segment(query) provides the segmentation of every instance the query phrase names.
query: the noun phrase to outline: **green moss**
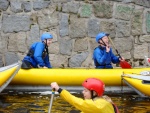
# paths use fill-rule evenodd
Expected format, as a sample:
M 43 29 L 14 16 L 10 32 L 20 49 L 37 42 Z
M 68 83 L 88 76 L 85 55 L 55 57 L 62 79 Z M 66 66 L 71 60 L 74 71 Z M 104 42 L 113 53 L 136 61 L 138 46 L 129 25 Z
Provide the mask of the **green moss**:
M 85 3 L 89 3 L 89 0 L 84 0 Z
M 56 11 L 58 11 L 58 4 L 56 7 Z
M 77 14 L 77 17 L 80 18 L 80 14 Z

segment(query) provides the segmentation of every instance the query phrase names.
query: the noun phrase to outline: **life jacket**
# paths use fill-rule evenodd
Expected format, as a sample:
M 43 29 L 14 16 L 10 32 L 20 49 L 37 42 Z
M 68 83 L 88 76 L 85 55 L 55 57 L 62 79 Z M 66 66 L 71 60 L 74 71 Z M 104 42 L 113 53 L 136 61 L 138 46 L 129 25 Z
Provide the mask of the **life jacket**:
M 115 113 L 120 113 L 117 106 L 113 103 L 112 103 Z
M 105 100 L 111 103 L 114 109 L 115 113 L 120 113 L 118 108 L 113 102 L 110 97 L 107 96 L 107 95 L 103 95 L 105 96 L 102 96 Z
M 45 48 L 42 54 L 42 58 L 44 59 L 49 53 L 48 52 L 48 47 L 46 45 Z M 30 48 L 27 54 L 27 56 L 34 57 L 34 50 L 31 48 Z
M 104 65 L 98 63 L 96 59 L 94 59 L 94 62 L 96 67 L 101 66 L 104 68 L 108 68 L 106 67 L 111 66 L 111 63 L 106 64 L 102 64 Z M 99 46 L 94 49 L 99 48 L 100 50 L 104 50 L 105 49 L 101 46 Z

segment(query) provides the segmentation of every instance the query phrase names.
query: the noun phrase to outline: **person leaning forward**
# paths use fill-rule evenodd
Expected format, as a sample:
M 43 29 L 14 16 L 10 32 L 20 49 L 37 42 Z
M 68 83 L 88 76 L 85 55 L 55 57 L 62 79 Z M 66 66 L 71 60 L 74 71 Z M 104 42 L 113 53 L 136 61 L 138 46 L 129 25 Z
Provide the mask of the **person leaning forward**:
M 117 107 L 111 100 L 108 96 L 103 96 L 104 91 L 105 89 L 105 85 L 101 80 L 94 78 L 87 78 L 82 84 L 82 85 L 84 88 L 84 90 L 82 91 L 84 99 L 76 97 L 68 92 L 67 90 L 63 89 L 62 90 L 56 82 L 51 83 L 51 88 L 58 92 L 59 92 L 60 96 L 66 101 L 72 105 L 77 109 L 81 111 L 81 113 L 119 113 L 119 111 Z
M 25 68 L 23 69 L 30 68 L 52 68 L 52 67 L 49 60 L 48 45 L 49 47 L 52 42 L 53 37 L 50 33 L 46 32 L 42 34 L 41 37 L 41 42 L 36 42 L 32 44 L 30 48 L 28 53 L 27 54 L 24 58 L 22 62 L 22 64 L 21 68 Z
M 123 56 L 122 58 L 120 58 L 114 55 L 114 52 L 113 54 L 112 49 L 109 44 L 109 40 L 108 38 L 109 34 L 103 32 L 99 33 L 96 37 L 96 42 L 99 43 L 99 46 L 94 49 L 93 56 L 94 64 L 96 68 L 106 68 L 110 69 L 108 68 L 112 69 L 113 68 L 111 63 L 115 63 L 114 64 L 121 62 L 119 61 L 124 61 L 124 60 Z

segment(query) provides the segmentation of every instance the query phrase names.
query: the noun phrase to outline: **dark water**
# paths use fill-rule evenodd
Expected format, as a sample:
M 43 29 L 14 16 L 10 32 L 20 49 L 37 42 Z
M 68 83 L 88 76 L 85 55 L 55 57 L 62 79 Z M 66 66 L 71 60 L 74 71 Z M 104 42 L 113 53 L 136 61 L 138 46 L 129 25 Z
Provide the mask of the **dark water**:
M 1 93 L 0 96 L 0 113 L 48 113 L 49 103 L 50 105 L 50 99 L 51 95 L 50 94 L 32 93 L 23 93 L 19 92 L 19 93 L 10 92 L 8 93 Z M 142 98 L 137 95 L 129 94 L 123 94 L 125 95 L 119 94 L 112 94 L 107 96 L 110 96 L 116 105 L 118 105 L 119 109 L 121 113 L 150 113 L 150 98 Z M 76 109 L 72 106 L 63 100 L 59 96 L 58 94 L 55 94 L 55 96 L 52 107 L 52 113 L 79 113 L 77 109 Z M 81 94 L 75 94 L 75 93 L 73 94 L 79 97 L 82 97 Z

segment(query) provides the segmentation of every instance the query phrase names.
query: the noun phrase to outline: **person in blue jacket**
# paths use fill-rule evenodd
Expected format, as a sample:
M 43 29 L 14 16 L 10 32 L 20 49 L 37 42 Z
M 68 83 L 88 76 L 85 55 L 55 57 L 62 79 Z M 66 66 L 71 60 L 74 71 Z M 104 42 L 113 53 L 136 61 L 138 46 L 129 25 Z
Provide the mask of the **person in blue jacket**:
M 109 39 L 108 36 L 110 35 L 104 32 L 102 32 L 100 33 L 96 36 L 96 42 L 100 43 L 99 44 L 99 46 L 94 49 L 93 56 L 94 63 L 96 68 L 104 68 L 111 69 L 113 68 L 111 63 L 116 63 L 114 64 L 121 62 L 119 61 L 124 60 L 123 56 L 122 58 L 120 58 L 114 55 L 114 52 L 113 54 L 112 49 L 109 44 Z
M 41 42 L 36 42 L 32 44 L 30 48 L 28 53 L 27 54 L 24 58 L 22 62 L 22 66 L 20 67 L 25 68 L 52 68 L 52 67 L 49 60 L 48 46 L 52 43 L 53 36 L 50 33 L 46 32 L 42 34 L 41 37 Z

